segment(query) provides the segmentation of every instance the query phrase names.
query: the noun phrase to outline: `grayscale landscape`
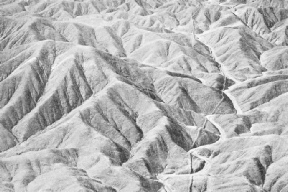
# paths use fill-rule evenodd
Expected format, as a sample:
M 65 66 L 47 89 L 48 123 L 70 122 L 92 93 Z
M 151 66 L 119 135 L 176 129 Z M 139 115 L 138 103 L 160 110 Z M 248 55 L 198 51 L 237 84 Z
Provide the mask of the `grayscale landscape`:
M 0 0 L 0 192 L 288 192 L 288 0 L 6 0 Z

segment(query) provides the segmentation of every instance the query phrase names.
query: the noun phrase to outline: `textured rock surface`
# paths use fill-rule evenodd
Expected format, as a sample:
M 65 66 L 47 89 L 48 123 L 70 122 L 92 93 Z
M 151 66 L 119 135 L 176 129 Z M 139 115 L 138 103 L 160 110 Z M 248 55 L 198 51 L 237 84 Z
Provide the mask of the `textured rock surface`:
M 182 191 L 241 192 L 245 191 L 262 192 L 288 192 L 288 119 L 288 49 L 287 45 L 288 3 L 283 0 L 142 0 L 5 0 L 0 2 L 0 192 L 76 191 L 133 192 L 175 192 Z

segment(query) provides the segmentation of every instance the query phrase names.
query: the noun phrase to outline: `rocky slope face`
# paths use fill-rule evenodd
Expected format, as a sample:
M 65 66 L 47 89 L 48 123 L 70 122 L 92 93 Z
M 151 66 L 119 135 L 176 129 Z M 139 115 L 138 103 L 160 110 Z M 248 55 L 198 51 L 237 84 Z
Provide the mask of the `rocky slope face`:
M 0 5 L 0 192 L 37 192 L 41 191 L 66 192 L 78 191 L 121 192 L 245 192 L 288 192 L 288 42 L 287 38 L 288 18 L 288 2 L 284 0 L 111 0 L 1 0 Z

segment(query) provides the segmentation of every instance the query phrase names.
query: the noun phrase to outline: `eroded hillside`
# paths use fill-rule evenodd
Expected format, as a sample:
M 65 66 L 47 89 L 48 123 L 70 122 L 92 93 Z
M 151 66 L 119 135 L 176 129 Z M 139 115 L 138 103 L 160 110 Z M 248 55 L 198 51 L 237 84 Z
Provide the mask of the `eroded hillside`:
M 0 192 L 42 192 L 46 191 L 61 192 L 205 192 L 288 192 L 288 3 L 283 0 L 3 0 L 0 3 Z

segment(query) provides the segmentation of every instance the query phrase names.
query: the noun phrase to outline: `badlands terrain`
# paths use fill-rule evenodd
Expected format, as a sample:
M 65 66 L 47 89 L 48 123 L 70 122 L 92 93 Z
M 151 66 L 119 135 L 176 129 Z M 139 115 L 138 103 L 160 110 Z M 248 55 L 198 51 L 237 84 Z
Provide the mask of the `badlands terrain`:
M 0 192 L 283 192 L 288 191 L 288 0 L 282 0 L 2 0 L 0 4 Z

